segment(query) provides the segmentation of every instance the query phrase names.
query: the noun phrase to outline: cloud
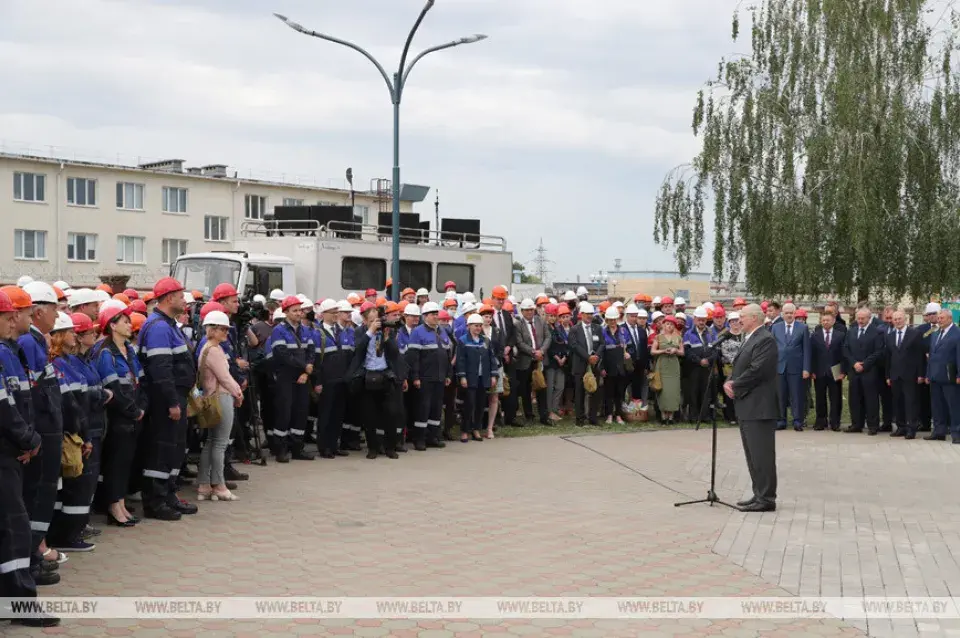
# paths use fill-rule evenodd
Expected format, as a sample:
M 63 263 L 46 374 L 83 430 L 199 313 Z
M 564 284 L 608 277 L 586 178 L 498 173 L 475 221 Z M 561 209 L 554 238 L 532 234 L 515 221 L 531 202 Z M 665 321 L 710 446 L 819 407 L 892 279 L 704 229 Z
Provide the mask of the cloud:
M 448 216 L 482 218 L 484 232 L 506 235 L 521 254 L 533 249 L 541 235 L 565 278 L 610 265 L 605 243 L 631 268 L 663 268 L 663 252 L 652 245 L 652 208 L 657 186 L 669 168 L 692 157 L 699 146 L 689 130 L 694 94 L 729 47 L 727 25 L 735 0 L 678 0 L 672 3 L 562 0 L 445 0 L 434 8 L 419 33 L 413 50 L 475 32 L 490 33 L 490 40 L 427 56 L 411 75 L 401 109 L 404 179 L 441 188 Z M 24 142 L 98 151 L 105 156 L 184 156 L 197 163 L 219 161 L 285 175 L 341 175 L 345 164 L 372 177 L 389 175 L 391 118 L 387 89 L 367 60 L 343 47 L 293 33 L 269 14 L 276 9 L 306 26 L 371 44 L 370 50 L 381 60 L 397 60 L 406 29 L 423 5 L 414 0 L 358 0 L 348 3 L 281 0 L 269 8 L 254 0 L 196 0 L 119 2 L 108 0 L 5 0 L 0 28 L 0 80 L 8 90 L 0 107 L 0 130 Z M 595 208 L 596 249 L 582 255 L 583 229 L 570 230 L 585 207 Z M 519 214 L 531 222 L 522 229 L 509 223 Z

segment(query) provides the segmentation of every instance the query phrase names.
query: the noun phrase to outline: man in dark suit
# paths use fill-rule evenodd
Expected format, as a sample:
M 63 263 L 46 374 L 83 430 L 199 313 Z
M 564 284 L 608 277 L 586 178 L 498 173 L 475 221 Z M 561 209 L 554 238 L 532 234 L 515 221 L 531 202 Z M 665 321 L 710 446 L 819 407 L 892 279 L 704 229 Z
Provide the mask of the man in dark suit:
M 503 349 L 503 358 L 504 374 L 507 378 L 509 386 L 512 390 L 509 395 L 503 398 L 502 407 L 505 425 L 513 425 L 518 406 L 518 399 L 515 361 L 516 339 L 516 329 L 513 314 L 503 309 L 509 293 L 504 286 L 495 286 L 492 292 L 492 300 L 494 309 L 493 324 L 501 334 L 501 345 Z
M 780 405 L 780 415 L 777 425 L 778 431 L 787 427 L 786 415 L 787 405 L 791 408 L 793 426 L 796 431 L 803 431 L 806 409 L 806 396 L 804 381 L 809 378 L 811 361 L 810 336 L 807 326 L 795 321 L 796 306 L 792 303 L 786 303 L 781 310 L 782 321 L 772 324 L 771 330 L 778 347 L 778 366 Z
M 886 369 L 887 360 L 886 353 L 880 367 L 879 391 L 881 414 L 881 423 L 880 432 L 893 432 L 894 408 L 892 397 L 892 387 L 885 382 L 889 375 Z M 872 323 L 878 327 L 885 336 L 885 348 L 887 341 L 886 337 L 891 334 L 894 328 L 893 318 L 894 310 L 893 306 L 887 306 L 883 309 L 882 316 L 873 316 Z
M 744 512 L 763 512 L 775 510 L 777 485 L 775 436 L 776 424 L 779 413 L 778 384 L 777 379 L 778 351 L 776 342 L 769 330 L 763 328 L 764 315 L 759 305 L 749 304 L 741 312 L 741 321 L 744 331 L 743 342 L 734 361 L 730 378 L 724 385 L 724 391 L 728 397 L 735 400 L 735 407 L 747 464 L 752 481 L 753 498 L 736 503 Z
M 634 400 L 640 400 L 646 403 L 647 393 L 647 377 L 650 367 L 650 358 L 648 340 L 648 330 L 641 325 L 640 317 L 645 321 L 648 313 L 634 304 L 630 304 L 625 311 L 626 321 L 623 329 L 626 334 L 627 351 L 634 364 L 634 369 L 630 376 L 631 395 Z
M 941 307 L 938 303 L 930 302 L 925 306 L 923 316 L 924 322 L 918 326 L 923 334 L 923 349 L 925 358 L 929 353 L 931 342 L 939 329 L 938 318 Z M 931 389 L 929 383 L 924 383 L 919 386 L 918 396 L 921 408 L 919 432 L 931 432 L 932 414 L 932 408 Z
M 516 359 L 516 375 L 517 381 L 516 390 L 522 403 L 525 417 L 528 423 L 533 423 L 533 416 L 531 395 L 532 389 L 532 375 L 537 366 L 546 358 L 552 338 L 545 322 L 536 312 L 536 303 L 530 299 L 524 299 L 520 305 L 521 317 L 514 323 L 517 328 L 516 341 L 517 354 Z M 543 425 L 552 425 L 548 418 L 548 408 L 545 388 L 537 392 L 539 422 Z
M 593 323 L 594 307 L 587 302 L 580 302 L 580 322 L 571 328 L 569 335 L 569 347 L 571 359 L 571 373 L 574 380 L 575 396 L 576 424 L 582 426 L 588 417 L 591 425 L 597 425 L 597 414 L 600 397 L 598 392 L 588 398 L 583 385 L 583 377 L 588 368 L 592 368 L 595 376 L 599 382 L 601 376 L 602 360 L 601 356 L 604 343 L 600 326 Z M 585 409 L 585 401 L 589 401 L 589 408 Z
M 932 335 L 930 346 L 930 350 L 927 368 L 927 380 L 931 388 L 931 393 L 934 429 L 931 435 L 924 437 L 924 440 L 945 440 L 948 425 L 954 444 L 960 444 L 960 384 L 960 333 L 960 329 L 953 324 L 951 310 L 941 310 L 938 316 L 940 330 Z
M 842 380 L 847 372 L 846 362 L 843 356 L 843 345 L 847 334 L 836 325 L 836 316 L 828 306 L 820 317 L 821 325 L 816 328 L 811 337 L 811 373 L 814 379 L 816 413 L 815 430 L 824 430 L 828 425 L 832 431 L 839 431 L 842 408 Z M 839 366 L 840 378 L 835 378 L 834 373 L 835 366 Z
M 878 380 L 879 367 L 883 357 L 884 339 L 884 330 L 871 323 L 871 311 L 867 308 L 860 308 L 855 314 L 856 322 L 849 330 L 844 345 L 844 356 L 847 362 L 849 378 L 849 401 L 852 424 L 845 432 L 851 433 L 862 432 L 865 424 L 871 437 L 879 432 L 879 384 Z
M 885 353 L 886 357 L 885 369 L 887 377 L 885 381 L 891 392 L 892 411 L 895 417 L 897 428 L 890 436 L 914 439 L 919 426 L 920 416 L 920 407 L 918 397 L 919 384 L 924 382 L 926 363 L 923 342 L 923 334 L 920 329 L 906 325 L 906 314 L 899 310 L 892 314 L 893 328 L 892 332 L 886 335 Z

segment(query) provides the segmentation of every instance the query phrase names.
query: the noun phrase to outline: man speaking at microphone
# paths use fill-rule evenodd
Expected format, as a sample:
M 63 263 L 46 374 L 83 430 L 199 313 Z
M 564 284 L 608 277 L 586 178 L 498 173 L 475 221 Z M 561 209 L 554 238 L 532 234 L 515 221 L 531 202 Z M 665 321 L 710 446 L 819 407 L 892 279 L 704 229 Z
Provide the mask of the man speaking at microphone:
M 776 340 L 769 330 L 764 327 L 764 314 L 759 305 L 749 304 L 740 313 L 744 336 L 740 349 L 734 360 L 731 376 L 723 386 L 725 394 L 735 401 L 735 408 L 748 468 L 752 480 L 753 498 L 736 503 L 745 512 L 760 512 L 775 511 L 777 482 L 775 452 L 775 432 L 779 411 L 777 366 L 778 362 L 778 350 Z

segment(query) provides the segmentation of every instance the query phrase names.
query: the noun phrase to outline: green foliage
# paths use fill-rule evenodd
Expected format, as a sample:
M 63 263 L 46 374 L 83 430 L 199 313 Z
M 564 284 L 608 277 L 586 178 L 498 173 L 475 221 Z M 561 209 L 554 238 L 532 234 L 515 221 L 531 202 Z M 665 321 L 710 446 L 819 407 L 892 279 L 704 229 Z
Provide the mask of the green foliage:
M 517 262 L 513 262 L 513 270 L 516 271 L 518 270 L 521 271 L 520 284 L 526 284 L 543 283 L 537 275 L 531 275 L 526 273 L 524 264 Z
M 663 183 L 656 201 L 654 240 L 674 250 L 679 271 L 687 274 L 703 257 L 705 210 L 712 203 L 714 230 L 713 270 L 716 278 L 731 281 L 744 277 L 750 289 L 760 294 L 816 295 L 831 292 L 847 297 L 953 294 L 960 292 L 960 84 L 952 58 L 959 23 L 951 0 L 761 0 L 749 10 L 752 26 L 746 32 L 736 14 L 732 23 L 733 40 L 749 35 L 753 55 L 720 61 L 716 78 L 697 94 L 691 122 L 703 145 L 691 164 L 674 169 Z

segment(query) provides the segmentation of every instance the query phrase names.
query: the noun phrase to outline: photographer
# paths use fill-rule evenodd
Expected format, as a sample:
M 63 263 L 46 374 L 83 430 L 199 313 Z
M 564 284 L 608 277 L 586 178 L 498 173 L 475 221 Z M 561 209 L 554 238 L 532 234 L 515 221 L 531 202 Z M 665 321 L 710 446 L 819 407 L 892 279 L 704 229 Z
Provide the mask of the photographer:
M 394 337 L 394 327 L 382 327 L 377 307 L 367 307 L 363 314 L 366 330 L 357 329 L 354 355 L 346 376 L 354 400 L 364 407 L 364 421 L 369 459 L 376 459 L 381 448 L 389 459 L 399 459 L 396 449 L 396 431 L 393 425 L 398 420 L 401 388 L 406 386 L 407 369 Z M 383 428 L 378 433 L 378 425 Z

